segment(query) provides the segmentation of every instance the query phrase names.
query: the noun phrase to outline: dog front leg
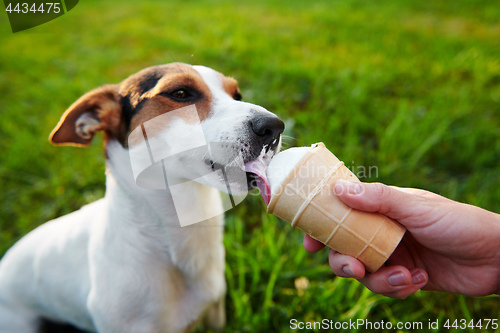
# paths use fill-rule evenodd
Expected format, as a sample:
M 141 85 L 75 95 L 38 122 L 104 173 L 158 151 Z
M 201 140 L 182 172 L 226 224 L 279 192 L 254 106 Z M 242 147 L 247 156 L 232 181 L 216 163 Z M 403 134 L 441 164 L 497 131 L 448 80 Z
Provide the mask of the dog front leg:
M 96 331 L 100 333 L 157 333 L 180 333 L 185 332 L 171 327 L 167 327 L 157 320 L 157 318 L 153 318 L 147 313 L 141 310 L 149 308 L 147 303 L 136 303 L 137 310 L 133 312 L 129 311 L 117 311 L 114 309 L 123 308 L 121 306 L 113 302 L 106 305 L 103 303 L 89 301 L 89 311 L 93 319 Z M 135 302 L 131 299 L 122 301 L 126 302 Z
M 161 300 L 162 293 L 160 288 L 152 287 L 148 283 L 141 279 L 129 279 L 134 276 L 133 272 L 123 269 L 123 275 L 115 276 L 114 281 L 115 288 L 112 287 L 112 280 L 108 280 L 106 284 L 102 284 L 102 278 L 99 287 L 93 287 L 89 295 L 87 306 L 94 323 L 96 331 L 100 333 L 177 333 L 185 332 L 188 323 L 183 325 L 179 320 L 170 313 L 174 309 L 165 309 Z
M 217 331 L 221 331 L 225 326 L 226 322 L 225 301 L 225 295 L 216 302 L 211 305 L 210 306 L 205 314 L 203 321 L 203 325 L 207 328 L 212 329 Z
M 28 311 L 18 308 L 13 304 L 5 305 L 0 303 L 0 333 L 38 333 L 40 324 L 39 320 L 37 316 Z

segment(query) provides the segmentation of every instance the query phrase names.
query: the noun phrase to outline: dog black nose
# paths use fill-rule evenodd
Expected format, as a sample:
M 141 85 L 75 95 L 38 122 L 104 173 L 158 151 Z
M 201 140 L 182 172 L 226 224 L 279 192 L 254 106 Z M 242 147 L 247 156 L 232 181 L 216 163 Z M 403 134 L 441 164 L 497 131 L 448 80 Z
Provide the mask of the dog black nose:
M 261 142 L 265 145 L 272 144 L 274 140 L 278 138 L 280 134 L 284 131 L 285 125 L 281 119 L 275 116 L 260 116 L 254 118 L 250 120 L 250 124 L 253 131 L 258 137 Z

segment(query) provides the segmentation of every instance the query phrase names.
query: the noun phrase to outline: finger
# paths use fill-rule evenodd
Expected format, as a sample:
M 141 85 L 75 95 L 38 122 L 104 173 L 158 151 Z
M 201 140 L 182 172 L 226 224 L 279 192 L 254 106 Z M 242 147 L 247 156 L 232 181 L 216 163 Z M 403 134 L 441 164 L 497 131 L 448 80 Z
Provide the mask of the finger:
M 314 253 L 319 251 L 325 247 L 325 245 L 309 236 L 310 235 L 305 234 L 304 238 L 303 243 L 304 248 L 309 252 Z
M 412 195 L 436 195 L 436 194 L 425 190 L 413 188 L 401 187 L 394 187 L 392 188 L 396 188 L 400 191 L 402 191 L 408 193 Z
M 416 214 L 421 215 L 426 209 L 421 205 L 427 202 L 421 195 L 415 195 L 408 191 L 402 191 L 395 187 L 391 187 L 381 183 L 368 183 L 354 182 L 343 180 L 338 180 L 334 188 L 335 193 L 344 203 L 353 208 L 364 211 L 371 212 L 378 212 L 397 220 L 404 224 L 406 218 Z
M 425 286 L 428 280 L 428 275 L 422 268 L 413 268 L 410 270 L 402 266 L 389 266 L 379 269 L 376 273 L 366 274 L 365 278 L 358 280 L 362 283 L 369 289 L 374 292 L 388 297 L 404 299 Z
M 351 278 L 362 279 L 365 275 L 365 268 L 363 264 L 358 260 L 350 256 L 344 255 L 330 249 L 329 254 L 329 263 L 332 270 L 337 276 Z
M 387 297 L 403 299 L 413 294 L 419 290 L 425 287 L 428 280 L 427 274 L 423 270 L 419 269 L 411 269 L 410 272 L 412 276 L 412 283 L 406 288 L 389 293 L 383 295 Z M 415 282 L 420 281 L 422 282 Z

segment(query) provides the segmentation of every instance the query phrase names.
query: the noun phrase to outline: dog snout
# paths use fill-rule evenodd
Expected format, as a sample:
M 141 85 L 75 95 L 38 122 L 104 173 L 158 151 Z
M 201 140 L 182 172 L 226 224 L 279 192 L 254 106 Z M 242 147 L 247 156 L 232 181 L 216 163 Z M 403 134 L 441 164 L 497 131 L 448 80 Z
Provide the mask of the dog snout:
M 277 140 L 282 132 L 284 131 L 285 126 L 282 120 L 276 116 L 269 116 L 261 116 L 255 117 L 250 120 L 250 126 L 257 139 L 260 144 L 265 145 L 273 145 L 277 144 L 279 140 Z

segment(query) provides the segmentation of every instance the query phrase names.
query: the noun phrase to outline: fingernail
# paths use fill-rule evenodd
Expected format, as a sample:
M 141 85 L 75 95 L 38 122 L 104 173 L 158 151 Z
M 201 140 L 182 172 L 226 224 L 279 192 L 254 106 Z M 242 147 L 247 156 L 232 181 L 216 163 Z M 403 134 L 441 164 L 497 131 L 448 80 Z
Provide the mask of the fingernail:
M 360 184 L 351 183 L 352 185 L 351 184 L 352 193 L 355 195 L 361 194 L 362 192 L 362 185 Z
M 419 284 L 425 282 L 426 278 L 425 274 L 417 271 L 417 272 L 414 273 L 414 275 L 412 275 L 412 283 L 415 284 Z
M 340 179 L 339 182 L 338 180 L 334 187 L 334 191 L 336 195 L 341 195 L 344 191 L 344 187 Z
M 388 279 L 389 284 L 393 286 L 402 286 L 407 285 L 409 284 L 407 280 L 402 272 L 395 272 L 397 273 L 393 273 Z
M 354 277 L 354 274 L 351 267 L 348 265 L 344 265 L 342 268 L 343 272 L 348 276 L 346 277 Z

